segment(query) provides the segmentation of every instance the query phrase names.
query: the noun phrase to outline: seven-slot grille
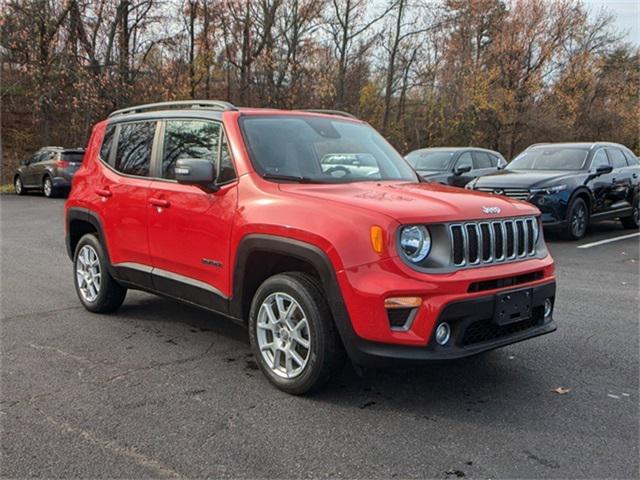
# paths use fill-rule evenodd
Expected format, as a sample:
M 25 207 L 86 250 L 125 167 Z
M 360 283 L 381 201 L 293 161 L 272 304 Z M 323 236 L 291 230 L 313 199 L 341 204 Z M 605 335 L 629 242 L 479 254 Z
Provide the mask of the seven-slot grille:
M 532 217 L 489 221 L 466 222 L 449 226 L 451 236 L 453 259 L 454 266 L 475 265 L 517 260 L 536 254 L 536 242 L 538 234 L 538 224 L 536 218 Z
M 479 187 L 475 189 L 478 191 L 498 194 L 499 195 L 503 195 L 512 198 L 520 200 L 527 200 L 530 195 L 530 191 L 525 188 L 515 188 L 483 187 Z

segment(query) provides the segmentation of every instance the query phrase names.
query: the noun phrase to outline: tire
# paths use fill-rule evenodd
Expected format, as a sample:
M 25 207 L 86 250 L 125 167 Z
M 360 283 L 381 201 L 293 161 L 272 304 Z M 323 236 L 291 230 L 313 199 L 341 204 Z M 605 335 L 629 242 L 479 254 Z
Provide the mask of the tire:
M 579 240 L 585 236 L 589 223 L 589 210 L 585 201 L 581 198 L 575 198 L 570 205 L 567 218 L 567 225 L 562 233 L 564 237 L 569 240 Z
M 633 213 L 628 217 L 621 218 L 620 220 L 622 224 L 625 229 L 640 229 L 640 195 L 635 194 L 632 205 L 633 207 Z
M 17 196 L 18 195 L 24 195 L 26 194 L 26 190 L 22 181 L 21 176 L 17 175 L 14 179 L 14 190 Z
M 318 284 L 308 275 L 296 272 L 274 275 L 266 280 L 256 291 L 251 305 L 249 323 L 249 335 L 253 353 L 263 373 L 274 386 L 288 393 L 298 395 L 308 393 L 319 388 L 326 383 L 334 372 L 338 371 L 344 363 L 346 356 L 323 293 Z M 281 311 L 289 311 L 290 316 L 282 315 Z M 272 317 L 267 313 L 271 308 Z
M 127 290 L 115 281 L 108 272 L 108 258 L 102 244 L 94 234 L 85 234 L 78 243 L 75 250 L 73 263 L 74 273 L 74 283 L 78 297 L 85 308 L 91 312 L 100 313 L 108 313 L 117 310 L 124 301 Z
M 53 182 L 50 176 L 46 175 L 43 179 L 43 192 L 46 198 L 53 198 L 57 197 L 58 193 L 58 192 L 53 185 Z

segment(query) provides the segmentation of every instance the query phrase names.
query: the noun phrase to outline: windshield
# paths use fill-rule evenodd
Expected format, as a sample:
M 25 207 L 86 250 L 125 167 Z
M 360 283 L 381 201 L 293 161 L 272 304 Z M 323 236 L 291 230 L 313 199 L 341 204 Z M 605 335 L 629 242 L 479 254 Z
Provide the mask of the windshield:
M 396 180 L 417 181 L 416 174 L 404 160 L 374 129 L 364 124 L 336 119 L 311 116 L 273 116 L 267 117 L 253 116 L 242 118 L 241 125 L 256 170 L 265 177 L 305 181 L 317 183 L 346 183 L 356 181 Z
M 552 147 L 540 147 L 525 151 L 518 156 L 505 168 L 509 170 L 579 170 L 584 168 L 588 150 L 580 148 Z
M 449 169 L 450 162 L 454 155 L 454 152 L 450 151 L 416 151 L 406 155 L 406 159 L 417 171 L 444 171 Z

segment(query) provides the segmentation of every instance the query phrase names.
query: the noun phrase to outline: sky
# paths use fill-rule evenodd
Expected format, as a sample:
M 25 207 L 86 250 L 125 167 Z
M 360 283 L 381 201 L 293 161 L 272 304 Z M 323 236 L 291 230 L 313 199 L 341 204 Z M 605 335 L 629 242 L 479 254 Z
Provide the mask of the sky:
M 615 24 L 615 29 L 620 33 L 625 33 L 627 41 L 636 45 L 640 45 L 640 0 L 582 0 L 594 17 L 603 8 L 607 9 L 616 16 Z

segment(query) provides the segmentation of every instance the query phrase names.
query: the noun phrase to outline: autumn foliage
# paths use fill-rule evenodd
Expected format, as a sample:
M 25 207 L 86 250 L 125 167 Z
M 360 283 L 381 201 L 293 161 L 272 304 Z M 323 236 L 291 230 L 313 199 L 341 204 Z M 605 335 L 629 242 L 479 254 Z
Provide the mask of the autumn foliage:
M 638 48 L 624 43 L 606 13 L 588 16 L 583 4 L 576 0 L 442 0 L 0 0 L 3 181 L 7 181 L 16 162 L 42 145 L 84 146 L 92 124 L 113 110 L 130 104 L 192 98 L 224 99 L 243 106 L 267 106 L 281 108 L 330 108 L 350 111 L 379 128 L 402 153 L 417 147 L 447 145 L 474 145 L 496 149 L 509 158 L 531 143 L 549 141 L 606 140 L 621 142 L 640 153 L 639 127 L 640 55 Z

